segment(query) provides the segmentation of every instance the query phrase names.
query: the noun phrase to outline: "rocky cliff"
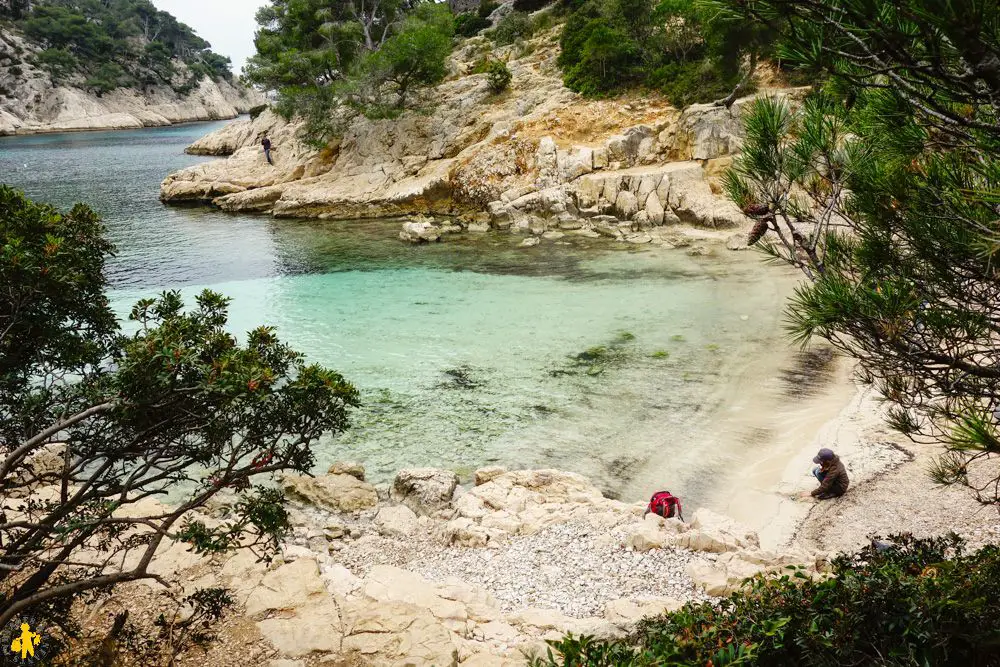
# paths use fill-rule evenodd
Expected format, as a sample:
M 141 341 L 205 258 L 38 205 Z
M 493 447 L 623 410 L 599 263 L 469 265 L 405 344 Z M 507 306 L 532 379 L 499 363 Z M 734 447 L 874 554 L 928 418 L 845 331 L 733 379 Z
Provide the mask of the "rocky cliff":
M 31 64 L 31 55 L 39 49 L 16 33 L 0 28 L 0 135 L 87 130 L 133 129 L 145 127 L 164 126 L 180 122 L 234 118 L 265 101 L 258 93 L 221 79 L 203 78 L 191 92 L 183 95 L 166 85 L 152 86 L 142 90 L 119 88 L 99 96 L 79 87 L 68 85 L 55 86 L 47 72 Z M 183 77 L 187 70 L 178 63 L 179 76 Z
M 600 234 L 641 243 L 656 239 L 657 228 L 680 222 L 716 227 L 735 227 L 746 222 L 742 213 L 720 195 L 717 178 L 740 145 L 740 116 L 747 100 L 739 100 L 732 108 L 698 105 L 679 112 L 662 98 L 650 97 L 595 101 L 585 100 L 563 86 L 556 63 L 558 42 L 555 30 L 525 45 L 493 49 L 485 38 L 470 39 L 453 54 L 449 79 L 427 93 L 421 108 L 393 120 L 370 120 L 361 116 L 343 119 L 342 137 L 324 151 L 310 151 L 296 139 L 298 127 L 267 112 L 254 120 L 235 123 L 191 146 L 191 153 L 229 155 L 229 159 L 201 164 L 168 176 L 160 193 L 165 202 L 207 201 L 225 210 L 264 212 L 283 217 L 360 218 L 422 214 L 455 216 L 470 229 L 496 228 L 537 235 L 567 233 Z M 485 58 L 505 59 L 514 77 L 510 89 L 501 95 L 490 94 L 485 75 L 472 73 Z M 275 167 L 266 164 L 258 144 L 266 132 L 275 144 Z

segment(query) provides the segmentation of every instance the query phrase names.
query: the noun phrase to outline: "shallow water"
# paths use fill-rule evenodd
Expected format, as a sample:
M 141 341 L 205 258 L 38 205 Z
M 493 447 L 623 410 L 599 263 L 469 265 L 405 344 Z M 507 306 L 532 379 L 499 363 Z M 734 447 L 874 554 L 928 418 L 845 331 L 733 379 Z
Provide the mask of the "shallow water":
M 399 222 L 322 222 L 230 215 L 202 208 L 170 208 L 158 203 L 158 183 L 170 171 L 200 160 L 182 153 L 183 147 L 218 124 L 197 124 L 164 129 L 0 139 L 0 171 L 4 181 L 25 188 L 31 196 L 65 206 L 82 199 L 103 214 L 119 253 L 109 266 L 115 305 L 123 313 L 137 297 L 176 287 L 190 295 L 207 286 L 231 297 L 234 332 L 267 323 L 311 359 L 338 369 L 362 389 L 365 404 L 347 434 L 319 445 L 319 467 L 343 458 L 363 460 L 374 480 L 385 480 L 402 466 L 429 465 L 456 469 L 466 477 L 481 464 L 558 467 L 589 474 L 609 492 L 634 501 L 664 487 L 687 498 L 689 506 L 725 502 L 715 494 L 721 483 L 768 455 L 786 428 L 790 399 L 782 373 L 791 362 L 781 326 L 783 303 L 796 280 L 793 273 L 764 265 L 757 254 L 719 251 L 712 257 L 690 257 L 683 250 L 625 247 L 600 239 L 581 239 L 524 249 L 509 235 L 469 235 L 415 248 L 398 241 Z

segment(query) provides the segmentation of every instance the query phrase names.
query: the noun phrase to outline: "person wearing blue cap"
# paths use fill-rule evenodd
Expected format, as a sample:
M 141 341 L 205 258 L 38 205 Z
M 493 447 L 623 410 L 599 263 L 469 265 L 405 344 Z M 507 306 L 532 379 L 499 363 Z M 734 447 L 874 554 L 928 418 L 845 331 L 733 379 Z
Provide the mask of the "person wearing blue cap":
M 813 469 L 813 473 L 821 484 L 811 492 L 811 496 L 821 500 L 843 496 L 849 486 L 849 480 L 845 466 L 834 452 L 827 448 L 821 448 L 812 462 L 820 465 Z

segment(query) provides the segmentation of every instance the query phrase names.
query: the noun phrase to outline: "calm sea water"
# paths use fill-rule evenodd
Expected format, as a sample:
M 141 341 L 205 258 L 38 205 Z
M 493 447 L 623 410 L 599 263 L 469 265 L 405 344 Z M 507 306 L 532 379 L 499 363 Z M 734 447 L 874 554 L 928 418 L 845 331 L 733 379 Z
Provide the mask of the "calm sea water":
M 792 274 L 765 267 L 753 252 L 692 258 L 682 250 L 625 247 L 602 240 L 583 239 L 522 249 L 516 236 L 492 235 L 457 237 L 435 245 L 413 247 L 398 241 L 399 222 L 320 222 L 225 214 L 204 208 L 169 208 L 158 202 L 159 182 L 171 171 L 200 161 L 182 153 L 184 146 L 221 124 L 198 124 L 161 129 L 0 139 L 0 177 L 36 198 L 64 206 L 83 200 L 102 214 L 119 252 L 109 265 L 116 307 L 123 313 L 137 297 L 176 287 L 190 295 L 207 286 L 232 297 L 232 326 L 237 333 L 266 322 L 312 359 L 338 369 L 362 389 L 365 402 L 348 434 L 319 445 L 320 467 L 342 457 L 364 461 L 372 478 L 385 481 L 401 466 L 430 465 L 455 469 L 467 477 L 478 465 L 548 466 L 588 473 L 609 491 L 637 500 L 662 487 L 689 497 L 689 503 L 710 502 L 716 484 L 753 464 L 786 418 L 787 388 L 780 382 L 789 352 L 781 330 L 782 305 L 793 284 Z

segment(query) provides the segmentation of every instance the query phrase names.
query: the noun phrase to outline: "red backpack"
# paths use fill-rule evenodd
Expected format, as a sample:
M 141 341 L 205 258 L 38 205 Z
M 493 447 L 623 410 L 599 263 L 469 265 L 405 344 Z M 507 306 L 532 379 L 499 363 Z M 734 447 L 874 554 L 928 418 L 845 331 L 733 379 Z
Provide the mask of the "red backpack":
M 661 491 L 653 494 L 649 503 L 647 511 L 657 514 L 665 518 L 677 517 L 683 521 L 681 500 L 667 491 Z

